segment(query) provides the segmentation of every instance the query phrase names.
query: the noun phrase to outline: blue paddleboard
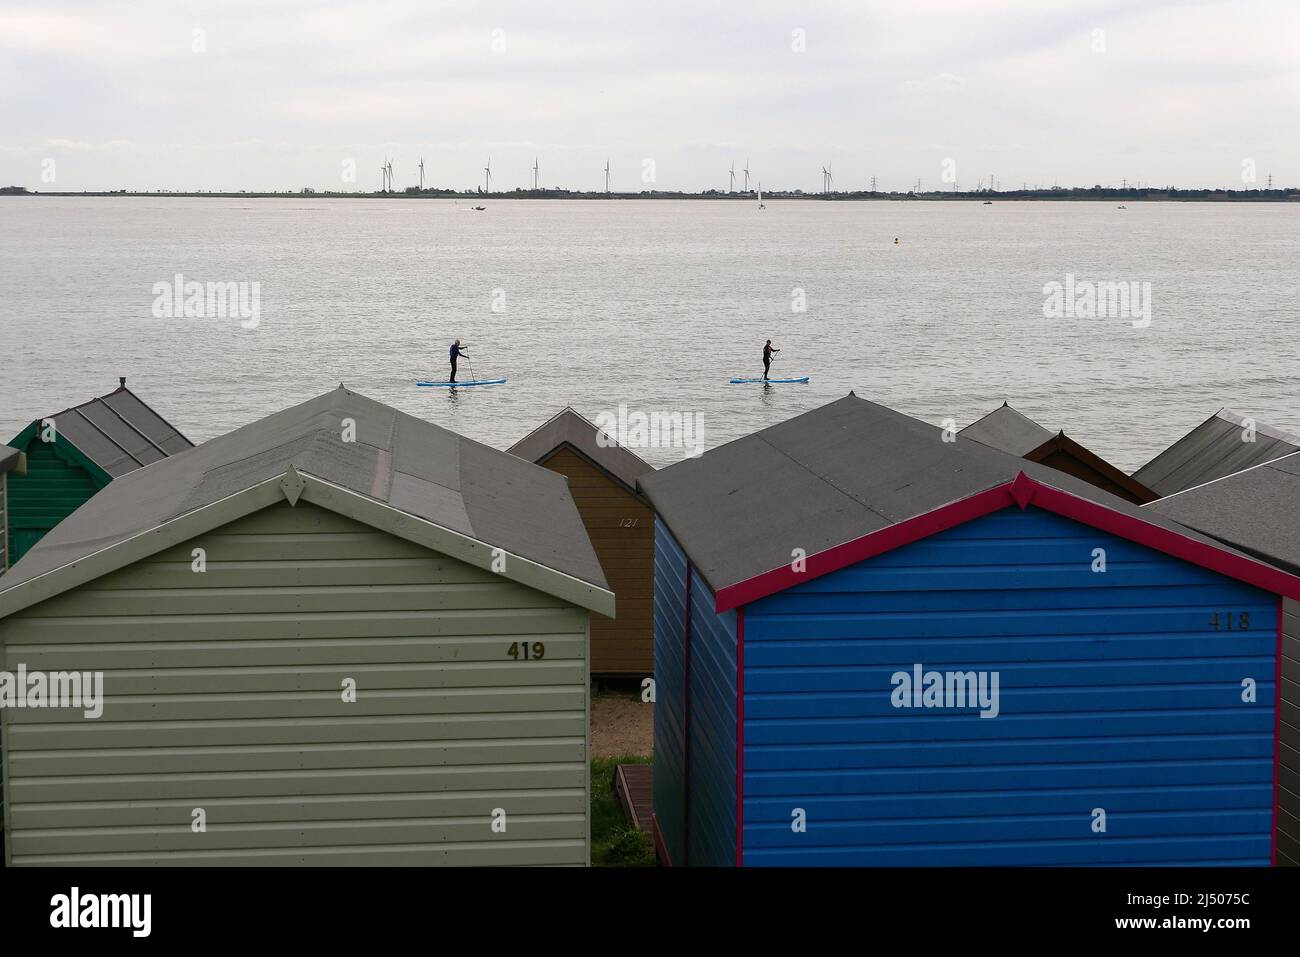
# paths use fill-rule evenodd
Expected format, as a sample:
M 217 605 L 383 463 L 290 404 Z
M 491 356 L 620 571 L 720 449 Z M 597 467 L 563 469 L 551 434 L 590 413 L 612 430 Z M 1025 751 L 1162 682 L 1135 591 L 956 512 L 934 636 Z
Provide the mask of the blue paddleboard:
M 732 378 L 729 384 L 760 383 L 765 382 L 774 384 L 781 383 L 805 383 L 809 382 L 809 376 L 805 376 L 794 378 L 772 378 L 764 380 L 763 378 Z
M 498 379 L 480 380 L 468 380 L 452 382 L 448 381 L 437 382 L 429 381 L 416 381 L 417 387 L 462 387 L 488 385 L 502 384 L 506 382 L 507 378 L 496 378 Z

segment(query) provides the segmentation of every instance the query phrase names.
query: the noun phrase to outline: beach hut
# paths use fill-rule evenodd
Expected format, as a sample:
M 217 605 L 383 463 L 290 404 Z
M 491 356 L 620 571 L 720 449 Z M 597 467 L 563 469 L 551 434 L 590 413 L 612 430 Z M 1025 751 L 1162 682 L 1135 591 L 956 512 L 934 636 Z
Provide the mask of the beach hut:
M 1289 573 L 1300 576 L 1300 453 L 1294 453 L 1170 496 L 1146 508 L 1267 561 Z M 1288 597 L 1284 602 L 1280 633 L 1281 650 L 1277 679 L 1280 691 L 1278 719 L 1277 864 L 1300 866 L 1300 604 Z
M 639 485 L 657 512 L 654 827 L 660 858 L 690 865 L 906 865 L 1269 864 L 1274 791 L 1278 595 L 1300 596 L 1300 579 L 1062 472 L 1005 453 L 852 395 L 641 478 Z
M 35 419 L 7 444 L 26 454 L 27 474 L 12 476 L 9 491 L 10 521 L 5 543 L 11 562 L 16 562 L 51 529 L 112 480 L 191 447 L 192 443 L 131 391 L 122 376 L 115 391 L 63 411 Z
M 1279 429 L 1257 423 L 1254 419 L 1223 408 L 1199 425 L 1134 473 L 1133 478 L 1149 487 L 1161 498 L 1300 450 L 1300 437 Z
M 1115 466 L 1060 431 L 1054 433 L 1005 403 L 960 431 L 963 436 L 1033 462 L 1038 462 L 1081 479 L 1095 486 L 1136 504 L 1154 501 L 1156 494 Z
M 653 665 L 653 581 L 654 525 L 653 512 L 636 490 L 637 480 L 654 469 L 631 451 L 617 443 L 574 409 L 566 408 L 508 449 L 511 453 L 564 475 L 612 591 L 618 596 L 618 619 L 593 617 L 591 635 L 591 670 L 596 674 L 650 675 Z
M 7 669 L 102 677 L 103 697 L 82 707 L 4 707 L 7 863 L 80 865 L 585 864 L 589 862 L 588 628 L 590 612 L 613 616 L 614 602 L 563 477 L 341 388 L 116 479 L 49 534 L 0 580 L 0 649 Z
M 9 564 L 9 558 L 6 546 L 8 538 L 8 486 L 9 474 L 14 472 L 23 473 L 27 464 L 25 454 L 6 445 L 0 445 L 0 575 L 6 570 Z

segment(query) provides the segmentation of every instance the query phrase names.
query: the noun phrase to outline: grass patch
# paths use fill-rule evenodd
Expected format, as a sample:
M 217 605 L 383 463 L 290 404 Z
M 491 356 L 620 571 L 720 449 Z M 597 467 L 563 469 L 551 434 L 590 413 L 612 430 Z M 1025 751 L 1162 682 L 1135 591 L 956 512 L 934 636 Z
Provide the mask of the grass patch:
M 643 756 L 624 756 L 626 757 L 594 759 L 591 764 L 591 833 L 592 840 L 591 861 L 593 866 L 655 866 L 655 860 L 651 838 L 628 822 L 614 788 L 615 769 L 618 764 L 641 764 L 652 763 L 651 759 Z

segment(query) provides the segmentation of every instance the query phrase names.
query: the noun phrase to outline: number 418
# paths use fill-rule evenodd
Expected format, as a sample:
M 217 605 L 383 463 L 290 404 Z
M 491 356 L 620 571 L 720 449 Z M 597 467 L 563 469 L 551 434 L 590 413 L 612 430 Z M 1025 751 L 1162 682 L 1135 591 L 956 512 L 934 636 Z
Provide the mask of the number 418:
M 1249 612 L 1232 613 L 1216 613 L 1210 617 L 1209 625 L 1215 630 L 1248 630 L 1250 626 Z

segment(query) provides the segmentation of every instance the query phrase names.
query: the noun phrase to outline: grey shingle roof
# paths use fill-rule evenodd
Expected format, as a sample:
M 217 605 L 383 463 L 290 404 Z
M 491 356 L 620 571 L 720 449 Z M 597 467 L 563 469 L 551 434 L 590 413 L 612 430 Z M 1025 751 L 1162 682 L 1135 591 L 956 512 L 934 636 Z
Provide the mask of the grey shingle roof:
M 1053 437 L 1054 433 L 1030 419 L 1004 402 L 1002 406 L 962 429 L 959 434 L 994 448 L 1018 456 L 1023 456 L 1034 450 Z
M 714 592 L 790 563 L 795 546 L 812 555 L 1012 480 L 1022 471 L 1042 483 L 1197 540 L 1218 545 L 1212 540 L 1061 471 L 989 447 L 958 434 L 953 442 L 943 442 L 941 428 L 852 395 L 642 477 L 638 484 Z
M 1254 442 L 1243 441 L 1247 418 L 1225 408 L 1210 417 L 1133 474 L 1134 478 L 1161 496 L 1167 496 L 1300 450 L 1300 437 L 1266 426 L 1256 425 Z
M 192 447 L 192 443 L 124 385 L 113 392 L 47 417 L 53 419 L 58 434 L 69 441 L 88 458 L 114 478 L 118 477 Z
M 20 584 L 284 473 L 289 467 L 389 505 L 396 509 L 603 588 L 608 586 L 563 477 L 341 387 L 114 480 L 48 534 L 5 575 L 0 591 Z M 356 442 L 342 441 L 342 419 L 356 421 Z
M 1293 574 L 1300 574 L 1300 452 L 1286 456 L 1164 498 L 1145 506 L 1143 511 L 1153 511 L 1276 565 Z
M 520 440 L 508 450 L 512 454 L 538 464 L 561 446 L 568 445 L 618 480 L 630 490 L 635 491 L 638 478 L 655 468 L 621 445 L 603 445 L 597 440 L 600 431 L 596 425 L 571 408 L 567 407 Z

